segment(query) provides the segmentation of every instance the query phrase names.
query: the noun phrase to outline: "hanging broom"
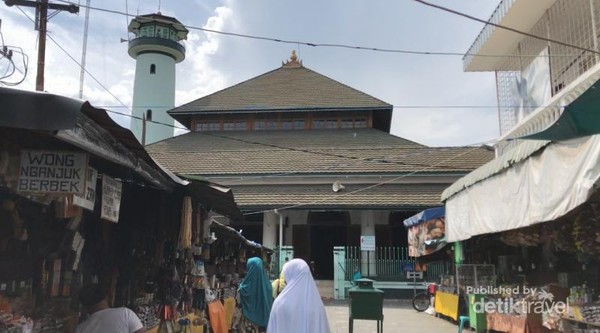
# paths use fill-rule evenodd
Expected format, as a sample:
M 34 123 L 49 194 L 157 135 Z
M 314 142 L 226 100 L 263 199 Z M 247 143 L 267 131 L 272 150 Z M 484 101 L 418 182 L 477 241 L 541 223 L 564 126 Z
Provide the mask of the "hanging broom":
M 183 198 L 182 216 L 179 237 L 178 245 L 180 249 L 191 249 L 192 245 L 192 206 L 191 197 L 187 196 Z

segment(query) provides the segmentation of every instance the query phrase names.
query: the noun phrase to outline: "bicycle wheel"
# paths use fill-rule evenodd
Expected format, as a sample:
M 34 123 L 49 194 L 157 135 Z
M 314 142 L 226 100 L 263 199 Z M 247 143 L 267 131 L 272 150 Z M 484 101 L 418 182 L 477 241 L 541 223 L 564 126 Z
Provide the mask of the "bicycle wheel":
M 424 292 L 422 292 L 417 294 L 413 297 L 412 304 L 413 307 L 416 311 L 421 312 L 426 311 L 430 304 L 430 299 L 428 293 Z

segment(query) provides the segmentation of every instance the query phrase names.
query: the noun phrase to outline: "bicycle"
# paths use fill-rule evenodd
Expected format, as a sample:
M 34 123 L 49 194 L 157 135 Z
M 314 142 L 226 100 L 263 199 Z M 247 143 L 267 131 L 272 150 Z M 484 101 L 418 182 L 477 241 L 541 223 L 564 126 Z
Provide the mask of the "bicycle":
M 415 294 L 412 300 L 412 305 L 414 309 L 418 312 L 422 312 L 428 309 L 431 304 L 431 299 L 435 294 L 436 284 L 430 284 L 425 291 Z

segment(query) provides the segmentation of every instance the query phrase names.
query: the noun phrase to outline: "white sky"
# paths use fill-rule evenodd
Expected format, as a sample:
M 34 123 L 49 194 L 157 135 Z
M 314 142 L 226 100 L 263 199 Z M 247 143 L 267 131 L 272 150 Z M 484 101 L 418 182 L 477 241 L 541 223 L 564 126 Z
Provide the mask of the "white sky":
M 186 44 L 186 61 L 177 65 L 176 106 L 193 100 L 280 67 L 294 48 L 306 67 L 396 106 L 393 117 L 392 134 L 432 146 L 451 146 L 475 144 L 493 139 L 499 136 L 494 76 L 492 72 L 466 74 L 462 69 L 462 56 L 427 56 L 287 44 L 208 33 L 191 28 Z M 466 52 L 482 28 L 482 24 L 407 0 L 388 1 L 328 0 L 279 1 L 271 0 L 180 0 L 160 3 L 161 14 L 175 17 L 185 25 L 229 32 L 304 42 L 340 44 L 388 49 L 440 52 Z M 131 107 L 135 61 L 127 55 L 127 44 L 119 41 L 128 38 L 127 27 L 130 18 L 118 13 L 90 10 L 86 68 L 100 84 L 86 74 L 83 99 L 90 101 L 94 106 L 125 113 L 131 112 L 121 104 Z M 51 19 L 48 26 L 49 34 L 68 54 L 62 51 L 50 38 L 47 42 L 45 78 L 45 90 L 52 93 L 78 98 L 85 12 L 82 7 L 78 15 L 62 12 Z M 22 47 L 30 58 L 26 80 L 15 88 L 35 91 L 37 60 L 37 34 L 30 19 L 15 6 L 9 7 L 0 2 L 1 31 L 6 45 Z M 91 0 L 91 6 L 132 15 L 158 12 L 159 1 L 141 1 Z M 498 4 L 498 0 L 431 1 L 486 20 Z M 115 116 L 118 122 L 128 128 L 130 118 Z M 34 8 L 20 7 L 30 18 L 34 18 Z M 4 58 L 0 63 L 0 74 L 5 72 L 7 64 Z M 483 107 L 449 108 L 442 106 L 479 106 Z M 419 106 L 419 108 L 402 108 L 406 106 Z M 51 0 L 57 4 L 65 1 Z

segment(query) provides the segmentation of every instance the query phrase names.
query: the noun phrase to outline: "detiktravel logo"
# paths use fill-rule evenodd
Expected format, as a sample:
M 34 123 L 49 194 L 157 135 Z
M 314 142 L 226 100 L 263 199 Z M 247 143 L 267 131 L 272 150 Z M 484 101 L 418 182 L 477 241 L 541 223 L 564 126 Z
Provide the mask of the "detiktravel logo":
M 491 287 L 487 288 L 470 288 L 471 292 L 467 287 L 467 293 L 474 293 L 485 295 L 489 297 L 484 297 L 473 303 L 473 308 L 476 313 L 524 314 L 542 314 L 545 312 L 555 312 L 560 314 L 564 314 L 568 313 L 569 307 L 568 303 L 561 301 L 556 301 L 553 294 L 544 289 L 523 287 L 523 293 L 519 287 L 502 289 L 502 287 Z M 512 297 L 496 297 L 505 294 L 520 295 L 524 295 L 524 299 L 516 299 Z

